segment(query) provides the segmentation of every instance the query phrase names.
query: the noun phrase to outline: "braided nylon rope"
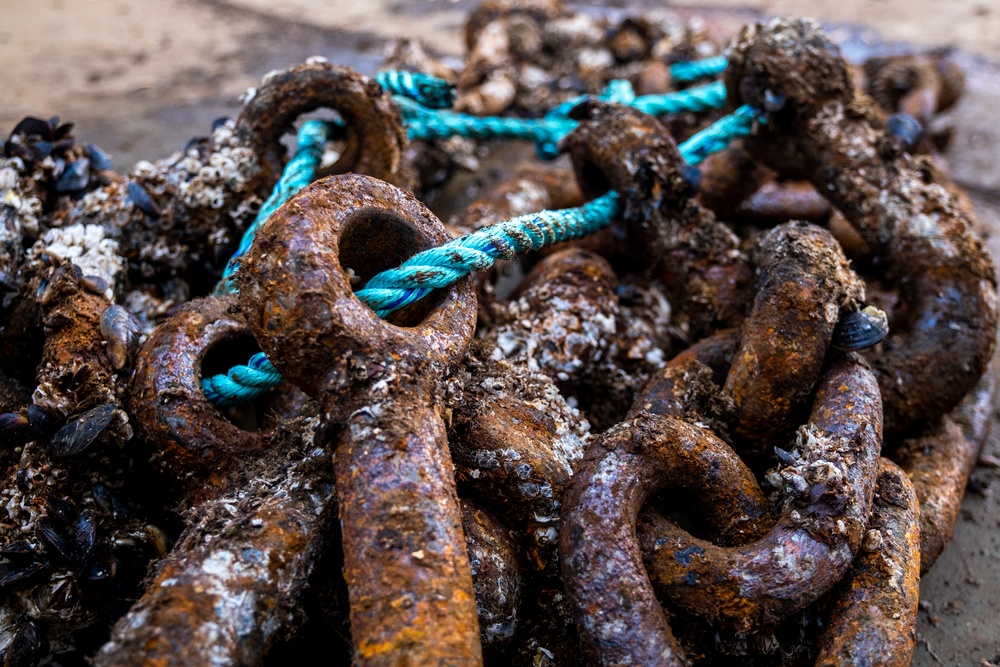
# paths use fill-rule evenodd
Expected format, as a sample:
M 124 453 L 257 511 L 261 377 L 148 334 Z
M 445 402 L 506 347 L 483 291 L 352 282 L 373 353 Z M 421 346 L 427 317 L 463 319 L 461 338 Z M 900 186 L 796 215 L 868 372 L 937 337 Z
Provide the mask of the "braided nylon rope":
M 394 311 L 419 300 L 436 288 L 448 286 L 474 271 L 490 268 L 497 259 L 507 259 L 548 245 L 586 236 L 606 226 L 620 211 L 618 193 L 612 192 L 576 208 L 543 211 L 503 221 L 412 256 L 398 268 L 385 271 L 372 278 L 356 296 L 383 318 Z
M 300 190 L 312 182 L 323 155 L 325 143 L 337 129 L 324 121 L 308 120 L 301 127 L 297 136 L 297 152 L 286 165 L 280 178 L 269 197 L 262 205 L 252 224 L 246 229 L 237 249 L 224 270 L 221 279 L 213 292 L 217 295 L 235 292 L 232 279 L 239 265 L 239 260 L 249 249 L 258 229 L 283 203 Z
M 576 127 L 577 122 L 566 117 L 570 110 L 591 96 L 585 95 L 564 102 L 552 110 L 543 119 L 527 119 L 512 117 L 481 117 L 455 112 L 430 110 L 414 101 L 400 96 L 394 98 L 406 123 L 409 140 L 437 140 L 457 136 L 478 139 L 517 139 L 535 142 L 537 155 L 543 159 L 555 159 L 558 155 L 558 141 Z M 720 82 L 669 93 L 636 97 L 629 81 L 617 80 L 611 82 L 597 99 L 636 107 L 643 112 L 658 116 L 688 111 L 699 112 L 725 107 L 726 87 Z
M 508 259 L 519 253 L 592 233 L 608 225 L 621 212 L 620 200 L 617 192 L 612 191 L 577 208 L 541 212 L 517 217 L 482 229 L 411 257 L 399 267 L 377 274 L 355 295 L 383 317 L 399 308 L 418 300 L 434 289 L 450 285 L 473 271 L 488 268 L 498 259 Z M 226 374 L 201 379 L 207 398 L 220 406 L 233 405 L 252 400 L 282 382 L 279 374 L 262 352 L 252 357 L 247 366 L 235 366 Z M 682 157 L 690 165 L 698 164 L 710 154 L 723 149 L 734 139 L 750 134 L 759 115 L 752 107 L 745 105 L 679 145 Z
M 446 111 L 432 111 L 407 98 L 397 97 L 395 99 L 407 128 L 408 138 L 412 140 L 431 140 L 444 139 L 454 136 L 479 139 L 507 138 L 534 141 L 549 141 L 556 140 L 573 129 L 577 123 L 567 119 L 526 119 L 514 117 L 479 117 L 461 113 Z
M 446 109 L 452 106 L 455 100 L 456 93 L 453 85 L 442 79 L 425 74 L 396 70 L 379 72 L 375 77 L 376 81 L 389 93 L 409 98 L 430 109 Z
M 630 105 L 643 112 L 651 115 L 658 116 L 688 112 L 702 112 L 725 107 L 726 90 L 724 82 L 719 81 L 701 86 L 694 87 L 681 91 L 672 93 L 637 97 Z
M 630 105 L 635 101 L 636 97 L 631 82 L 627 80 L 618 79 L 610 81 L 602 92 L 596 99 L 611 103 Z M 568 119 L 569 113 L 572 109 L 593 96 L 584 94 L 563 102 L 545 114 L 545 119 Z
M 712 77 L 720 74 L 726 69 L 728 62 L 726 56 L 716 56 L 694 61 L 682 62 L 676 63 L 670 66 L 670 72 L 672 79 L 676 82 L 687 82 L 696 80 L 701 78 Z

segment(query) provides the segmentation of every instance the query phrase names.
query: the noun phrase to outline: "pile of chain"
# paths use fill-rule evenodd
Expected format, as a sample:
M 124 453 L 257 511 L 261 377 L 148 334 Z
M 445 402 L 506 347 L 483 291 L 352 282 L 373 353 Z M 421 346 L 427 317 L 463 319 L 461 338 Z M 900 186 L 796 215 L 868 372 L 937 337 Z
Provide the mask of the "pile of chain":
M 961 95 L 962 77 L 944 54 L 886 58 L 852 69 L 814 22 L 799 19 L 747 26 L 722 49 L 705 27 L 663 15 L 614 20 L 570 11 L 553 0 L 489 0 L 469 16 L 465 67 L 456 72 L 412 42 L 399 43 L 388 65 L 435 75 L 457 84 L 456 112 L 537 117 L 572 99 L 555 164 L 504 165 L 506 177 L 444 226 L 424 204 L 497 145 L 470 139 L 409 140 L 398 103 L 374 80 L 319 59 L 265 77 L 239 114 L 170 158 L 120 175 L 98 147 L 76 143 L 71 125 L 29 118 L 14 128 L 0 158 L 0 646 L 6 664 L 188 665 L 279 664 L 315 653 L 360 664 L 907 665 L 913 653 L 919 580 L 948 543 L 993 409 L 997 283 L 971 207 L 942 170 L 923 124 Z M 381 318 L 353 295 L 375 275 L 452 238 L 516 216 L 580 205 L 611 190 L 619 194 L 623 211 L 603 232 L 506 261 Z M 750 105 L 763 115 L 752 134 L 693 168 L 676 147 L 726 110 L 655 117 L 626 104 L 578 97 L 626 79 L 641 96 L 690 85 L 671 64 L 722 55 L 728 108 Z M 316 182 L 292 197 L 261 225 L 233 277 L 234 293 L 212 291 L 285 166 L 284 135 L 301 115 L 324 107 L 340 114 Z M 287 383 L 243 406 L 218 408 L 206 396 L 201 382 L 262 350 Z

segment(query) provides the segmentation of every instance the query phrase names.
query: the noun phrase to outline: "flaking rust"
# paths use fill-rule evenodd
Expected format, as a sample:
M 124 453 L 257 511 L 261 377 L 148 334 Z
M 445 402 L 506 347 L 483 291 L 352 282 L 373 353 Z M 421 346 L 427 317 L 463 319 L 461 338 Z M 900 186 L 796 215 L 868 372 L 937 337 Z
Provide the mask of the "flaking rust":
M 110 641 L 102 648 L 94 663 L 103 667 L 149 664 L 166 665 L 260 664 L 271 646 L 289 630 L 300 596 L 327 542 L 337 511 L 328 451 L 313 441 L 319 419 L 313 416 L 288 423 L 268 438 L 269 455 L 246 467 L 228 489 L 192 510 L 191 523 L 167 557 L 161 561 L 141 600 L 116 625 Z
M 780 518 L 760 540 L 733 547 L 721 547 L 668 524 L 642 535 L 646 563 L 651 581 L 666 600 L 714 623 L 745 629 L 773 625 L 804 607 L 837 583 L 850 566 L 865 531 L 877 474 L 878 453 L 881 446 L 881 403 L 873 375 L 855 355 L 834 360 L 821 379 L 808 423 L 799 429 L 797 448 L 772 481 L 783 486 Z
M 811 20 L 778 20 L 745 28 L 734 44 L 725 78 L 731 102 L 764 106 L 766 96 L 784 102 L 747 144 L 753 154 L 779 171 L 808 178 L 846 216 L 885 265 L 885 276 L 900 288 L 910 313 L 890 338 L 867 355 L 880 379 L 885 406 L 887 434 L 901 434 L 954 408 L 973 387 L 985 370 L 994 347 L 997 321 L 995 268 L 983 248 L 975 215 L 929 158 L 904 151 L 886 133 L 886 116 L 868 98 L 855 94 L 846 65 L 837 48 Z
M 903 667 L 910 664 L 914 650 L 920 571 L 920 544 L 919 507 L 916 495 L 906 474 L 890 460 L 882 458 L 874 495 L 872 512 L 861 547 L 847 574 L 831 593 L 830 607 L 823 624 L 824 628 L 818 639 L 819 656 L 815 664 L 819 667 L 833 667 L 846 664 L 865 664 Z
M 263 226 L 239 276 L 240 303 L 258 340 L 278 369 L 321 402 L 323 423 L 322 442 L 336 442 L 334 470 L 341 519 L 355 660 L 370 665 L 448 661 L 476 664 L 482 661 L 474 594 L 442 413 L 433 403 L 437 380 L 464 356 L 475 329 L 476 300 L 471 280 L 463 280 L 429 303 L 416 304 L 384 322 L 354 296 L 347 267 L 364 280 L 417 251 L 448 240 L 443 225 L 411 195 L 373 178 L 350 175 L 321 180 L 290 200 Z

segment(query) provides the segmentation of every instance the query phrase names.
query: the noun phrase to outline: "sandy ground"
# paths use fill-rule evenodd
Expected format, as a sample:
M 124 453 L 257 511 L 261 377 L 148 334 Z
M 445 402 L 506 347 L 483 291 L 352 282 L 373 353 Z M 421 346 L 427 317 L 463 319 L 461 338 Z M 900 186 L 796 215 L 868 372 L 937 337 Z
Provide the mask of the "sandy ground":
M 191 135 L 205 134 L 214 118 L 237 113 L 240 94 L 270 69 L 285 67 L 315 53 L 370 73 L 377 66 L 387 37 L 419 36 L 443 53 L 461 54 L 460 27 L 472 0 L 348 0 L 203 0 L 0 0 L 0 131 L 13 126 L 21 117 L 58 115 L 77 124 L 77 137 L 93 141 L 115 156 L 119 170 L 127 170 L 138 158 L 156 160 L 183 146 Z M 711 6 L 734 11 L 740 7 L 788 15 L 811 15 L 827 21 L 862 24 L 878 31 L 885 39 L 925 46 L 953 45 L 961 49 L 969 74 L 970 92 L 947 121 L 956 128 L 950 159 L 956 179 L 968 187 L 985 222 L 1000 231 L 1000 136 L 995 121 L 1000 102 L 1000 0 L 843 0 L 820 2 L 805 0 L 716 0 Z M 923 583 L 916 665 L 1000 665 L 1000 489 L 995 468 L 979 467 L 975 474 L 954 541 Z M 1000 428 L 995 428 L 985 451 L 1000 458 Z M 996 257 L 1000 257 L 1000 234 L 990 241 Z M 654 6 L 652 0 L 628 3 L 628 7 Z

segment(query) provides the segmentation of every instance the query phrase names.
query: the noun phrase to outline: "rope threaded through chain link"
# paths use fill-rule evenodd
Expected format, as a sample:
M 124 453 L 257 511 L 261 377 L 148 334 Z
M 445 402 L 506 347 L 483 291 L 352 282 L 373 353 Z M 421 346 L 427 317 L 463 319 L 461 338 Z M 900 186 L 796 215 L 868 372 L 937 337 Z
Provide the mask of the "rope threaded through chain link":
M 612 191 L 580 207 L 536 213 L 518 217 L 489 226 L 440 246 L 417 254 L 407 260 L 398 268 L 385 271 L 372 278 L 356 296 L 383 317 L 397 309 L 418 300 L 434 289 L 452 284 L 473 271 L 488 268 L 498 259 L 508 259 L 520 253 L 538 249 L 546 245 L 590 234 L 608 225 L 621 212 L 620 195 Z M 201 379 L 208 399 L 220 406 L 240 404 L 261 395 L 282 382 L 280 375 L 262 352 L 252 356 L 247 366 L 235 366 L 226 374 Z M 682 143 L 679 147 L 683 160 L 694 166 L 710 154 L 723 149 L 734 139 L 749 135 L 760 114 L 747 104 Z
M 233 277 L 239 265 L 239 259 L 249 250 L 257 231 L 280 206 L 300 190 L 312 182 L 322 159 L 325 143 L 335 135 L 340 129 L 326 122 L 317 120 L 307 120 L 301 127 L 297 136 L 297 152 L 286 165 L 280 178 L 269 197 L 262 205 L 253 222 L 245 231 L 238 247 L 225 268 L 221 278 L 213 293 L 219 295 L 235 292 Z

